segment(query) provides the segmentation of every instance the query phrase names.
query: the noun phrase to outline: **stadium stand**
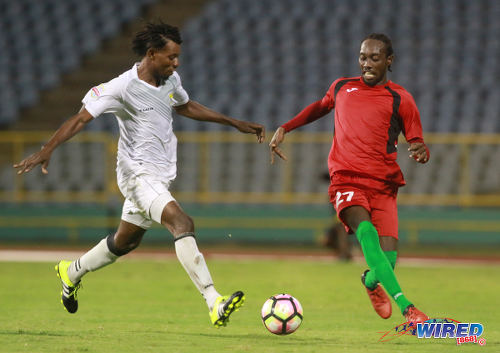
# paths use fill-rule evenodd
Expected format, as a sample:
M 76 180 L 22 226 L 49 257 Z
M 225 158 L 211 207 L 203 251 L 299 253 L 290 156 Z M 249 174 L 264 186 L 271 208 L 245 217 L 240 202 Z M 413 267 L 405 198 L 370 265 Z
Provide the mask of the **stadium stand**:
M 437 2 L 432 0 L 414 1 L 380 0 L 363 7 L 361 1 L 295 0 L 262 1 L 240 0 L 223 0 L 210 3 L 201 16 L 191 20 L 182 30 L 185 40 L 182 65 L 180 71 L 192 96 L 211 103 L 217 109 L 224 109 L 227 113 L 262 121 L 263 116 L 276 126 L 293 115 L 301 107 L 322 96 L 335 77 L 358 75 L 357 54 L 361 38 L 374 30 L 391 34 L 396 52 L 396 60 L 391 78 L 412 91 L 423 112 L 422 117 L 426 131 L 443 132 L 486 132 L 499 131 L 499 112 L 497 104 L 482 107 L 498 96 L 499 69 L 490 61 L 499 53 L 498 23 L 495 19 L 500 15 L 500 3 L 493 1 L 466 1 L 456 0 Z M 331 123 L 322 119 L 307 129 L 319 131 L 331 130 Z M 186 121 L 180 120 L 179 129 L 191 128 Z
M 2 54 L 0 61 L 2 69 L 0 73 L 0 125 L 6 125 L 15 121 L 20 109 L 31 106 L 37 103 L 40 91 L 55 87 L 60 81 L 61 75 L 77 68 L 84 56 L 95 53 L 102 41 L 110 38 L 118 33 L 121 25 L 138 16 L 141 7 L 151 3 L 155 0 L 113 0 L 105 1 L 91 0 L 87 1 L 69 0 L 65 1 L 51 0 L 21 0 L 17 1 L 1 1 L 0 6 L 0 50 Z
M 500 132 L 499 76 L 500 70 L 491 60 L 499 55 L 499 31 L 500 3 L 486 0 L 472 1 L 453 0 L 436 2 L 432 0 L 414 1 L 383 0 L 370 2 L 369 7 L 361 1 L 297 0 L 260 1 L 244 0 L 222 0 L 210 3 L 201 15 L 193 19 L 183 28 L 184 43 L 183 62 L 179 71 L 192 98 L 208 103 L 214 108 L 235 116 L 262 122 L 273 129 L 290 118 L 308 104 L 321 97 L 336 77 L 358 75 L 357 56 L 360 40 L 370 32 L 386 32 L 392 37 L 396 54 L 392 80 L 405 86 L 414 96 L 421 111 L 424 131 L 442 133 L 485 133 Z M 405 153 L 400 153 L 400 160 L 410 185 L 402 192 L 445 193 L 458 192 L 458 184 L 448 181 L 458 180 L 461 166 L 460 151 L 456 146 L 436 145 L 433 149 L 433 159 L 443 162 L 419 168 L 408 162 Z M 498 146 L 478 146 L 470 159 L 475 162 L 470 167 L 478 177 L 471 185 L 471 191 L 480 193 L 499 189 L 497 156 Z M 318 181 L 301 175 L 321 166 L 308 156 L 326 155 L 321 144 L 304 144 L 304 150 L 294 151 L 294 157 L 301 161 L 303 168 L 296 171 L 297 191 L 312 191 Z M 320 120 L 301 129 L 301 131 L 333 131 L 332 118 Z M 195 123 L 186 119 L 178 119 L 177 130 L 196 130 Z M 215 124 L 197 128 L 213 130 L 228 129 Z
M 180 72 L 184 85 L 191 97 L 214 109 L 239 118 L 265 123 L 269 130 L 273 130 L 310 103 L 322 97 L 335 77 L 359 75 L 356 57 L 361 39 L 371 32 L 386 32 L 393 38 L 396 58 L 391 79 L 407 88 L 414 96 L 420 110 L 425 131 L 440 133 L 500 133 L 499 68 L 496 63 L 500 50 L 500 1 L 373 0 L 368 3 L 360 0 L 219 0 L 209 2 L 198 16 L 193 17 L 181 28 L 184 41 Z M 7 55 L 0 56 L 0 64 L 9 70 L 0 72 L 0 120 L 9 124 L 16 118 L 19 108 L 35 104 L 41 89 L 48 89 L 58 84 L 61 74 L 72 70 L 80 64 L 82 57 L 95 51 L 101 40 L 117 35 L 121 24 L 134 18 L 142 5 L 151 0 L 67 1 L 63 7 L 56 0 L 24 1 L 2 2 L 0 46 Z M 280 191 L 273 178 L 285 172 L 279 169 L 269 169 L 266 148 L 256 149 L 247 144 L 228 143 L 211 145 L 209 180 L 213 191 Z M 456 145 L 437 144 L 431 146 L 433 163 L 417 167 L 409 161 L 403 149 L 399 160 L 409 184 L 401 193 L 460 193 L 460 173 L 464 166 L 460 148 Z M 306 143 L 293 150 L 292 158 L 302 162 L 293 164 L 293 192 L 323 192 L 326 188 L 318 182 L 325 166 L 329 143 Z M 470 193 L 499 192 L 500 144 L 470 146 Z M 186 161 L 179 165 L 179 178 L 175 185 L 176 190 L 189 191 L 200 187 L 198 176 L 201 150 L 198 145 L 185 143 L 179 151 L 179 159 Z M 225 131 L 229 128 L 213 124 L 201 124 L 190 119 L 178 118 L 175 122 L 176 131 Z M 332 115 L 305 127 L 300 131 L 321 132 L 333 131 Z M 117 131 L 113 119 L 101 118 L 89 125 L 90 130 Z M 102 187 L 99 174 L 90 177 L 96 188 Z M 59 53 L 69 54 L 62 65 L 58 65 Z M 74 187 L 66 179 L 62 178 L 66 188 Z M 243 161 L 249 168 L 235 168 Z M 311 176 L 311 170 L 317 170 L 317 178 Z

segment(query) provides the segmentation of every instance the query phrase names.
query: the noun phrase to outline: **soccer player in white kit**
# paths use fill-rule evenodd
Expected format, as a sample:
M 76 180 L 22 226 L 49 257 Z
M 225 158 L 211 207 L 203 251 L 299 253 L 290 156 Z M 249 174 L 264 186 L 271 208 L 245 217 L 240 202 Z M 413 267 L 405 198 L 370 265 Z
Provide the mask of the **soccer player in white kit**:
M 259 143 L 265 138 L 265 128 L 259 124 L 237 120 L 213 111 L 189 98 L 176 71 L 179 61 L 181 38 L 178 29 L 160 21 L 159 23 L 149 23 L 133 38 L 133 49 L 142 59 L 129 70 L 108 82 L 92 88 L 84 98 L 81 110 L 64 122 L 42 149 L 15 165 L 19 174 L 28 172 L 40 163 L 42 172 L 46 174 L 51 155 L 56 147 L 76 134 L 88 123 L 103 113 L 114 113 L 119 124 L 120 135 L 117 159 L 117 182 L 125 199 L 120 223 L 116 232 L 103 239 L 94 247 L 75 261 L 61 261 L 55 266 L 62 283 L 62 303 L 68 312 L 74 313 L 78 310 L 77 292 L 80 287 L 82 276 L 112 263 L 119 257 L 126 254 L 136 248 L 153 221 L 161 224 L 173 234 L 177 257 L 208 305 L 211 322 L 216 327 L 225 326 L 231 314 L 244 303 L 244 292 L 238 291 L 229 296 L 221 296 L 215 288 L 205 261 L 196 244 L 193 221 L 181 208 L 169 191 L 169 185 L 176 176 L 176 156 L 177 140 L 172 129 L 172 107 L 179 114 L 195 120 L 213 122 L 233 126 L 241 132 L 256 134 Z

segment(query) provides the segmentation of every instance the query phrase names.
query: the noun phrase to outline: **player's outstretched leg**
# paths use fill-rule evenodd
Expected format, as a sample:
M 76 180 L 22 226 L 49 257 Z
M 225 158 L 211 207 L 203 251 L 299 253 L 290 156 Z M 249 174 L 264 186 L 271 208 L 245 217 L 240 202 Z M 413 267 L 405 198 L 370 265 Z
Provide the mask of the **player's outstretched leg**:
M 218 328 L 222 326 L 226 326 L 229 321 L 229 318 L 231 314 L 239 309 L 243 304 L 245 300 L 244 292 L 238 291 L 229 296 L 219 296 L 216 300 L 212 309 L 209 313 L 211 321 L 214 326 Z
M 177 256 L 180 262 L 195 285 L 202 295 L 206 302 L 209 309 L 209 313 L 212 324 L 217 327 L 226 326 L 230 315 L 240 307 L 241 307 L 245 299 L 243 292 L 238 291 L 229 296 L 221 296 L 215 288 L 213 281 L 204 258 L 197 246 L 194 232 L 187 232 L 175 236 L 175 247 Z
M 374 271 L 367 270 L 363 275 L 364 275 L 364 283 L 366 287 L 370 288 L 374 288 L 379 282 L 379 281 L 376 277 Z M 395 267 L 397 259 L 397 251 L 386 251 L 384 250 L 383 252 L 390 264 L 394 271 Z
M 374 308 L 378 315 L 385 319 L 390 318 L 392 311 L 392 307 L 389 299 L 386 293 L 375 276 L 374 271 L 367 270 L 361 275 L 361 280 L 365 287 L 368 295 Z M 383 251 L 390 264 L 393 269 L 395 268 L 397 257 L 397 251 Z
M 111 235 L 106 238 L 102 239 L 98 244 L 78 259 L 74 261 L 61 260 L 55 267 L 58 276 L 61 280 L 62 286 L 62 302 L 66 310 L 70 313 L 75 313 L 78 309 L 78 302 L 76 294 L 81 285 L 81 278 L 90 271 L 94 271 L 114 262 L 118 257 L 126 252 L 119 253 L 115 254 L 109 249 L 113 249 L 117 252 L 113 244 L 115 236 Z
M 61 302 L 66 310 L 70 313 L 75 313 L 78 309 L 77 291 L 81 286 L 81 281 L 76 282 L 78 283 L 73 284 L 69 278 L 67 273 L 68 269 L 72 262 L 63 260 L 62 259 L 55 267 L 56 272 L 61 281 L 62 286 L 61 297 Z
M 367 274 L 370 270 L 366 270 L 361 276 L 361 280 L 364 285 L 373 307 L 377 314 L 384 319 L 388 319 L 392 313 L 392 306 L 389 298 L 384 290 L 379 283 L 376 283 L 376 287 L 372 288 L 367 287 L 365 280 Z
M 378 234 L 372 223 L 368 221 L 364 221 L 359 224 L 356 234 L 361 246 L 366 261 L 371 271 L 374 271 L 376 277 L 382 284 L 389 294 L 394 300 L 407 320 L 411 318 L 410 322 L 415 322 L 427 316 L 419 311 L 422 315 L 418 314 L 412 303 L 406 297 L 402 292 L 393 270 L 387 258 L 384 254 L 380 246 Z

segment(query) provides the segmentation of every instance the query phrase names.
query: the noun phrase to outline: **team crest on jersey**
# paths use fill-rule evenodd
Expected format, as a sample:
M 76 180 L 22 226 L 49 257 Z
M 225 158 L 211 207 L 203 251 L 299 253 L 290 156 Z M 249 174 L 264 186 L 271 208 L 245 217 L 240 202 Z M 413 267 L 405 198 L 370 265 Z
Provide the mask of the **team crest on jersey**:
M 178 103 L 178 101 L 174 98 L 174 94 L 172 93 L 171 93 L 167 96 L 169 96 L 171 104 L 174 105 Z
M 101 85 L 96 86 L 91 89 L 91 96 L 92 98 L 96 98 L 100 96 L 104 91 L 105 89 L 105 85 L 103 84 L 99 84 Z

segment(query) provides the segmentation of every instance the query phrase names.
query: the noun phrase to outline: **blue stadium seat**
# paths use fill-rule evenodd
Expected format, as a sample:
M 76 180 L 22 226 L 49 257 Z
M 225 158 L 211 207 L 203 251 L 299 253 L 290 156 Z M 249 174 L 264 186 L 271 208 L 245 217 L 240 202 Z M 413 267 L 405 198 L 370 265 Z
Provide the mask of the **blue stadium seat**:
M 498 88 L 500 44 L 500 1 L 476 0 L 418 1 L 378 0 L 368 3 L 363 0 L 220 0 L 209 2 L 198 16 L 188 21 L 182 29 L 184 44 L 179 72 L 191 98 L 237 118 L 260 122 L 273 129 L 292 117 L 307 105 L 323 96 L 333 80 L 339 77 L 359 75 L 358 58 L 360 39 L 372 32 L 387 32 L 393 39 L 396 57 L 390 78 L 406 87 L 413 95 L 420 109 L 424 130 L 435 132 L 500 132 L 500 93 Z M 0 65 L 5 69 L 0 78 L 0 99 L 0 124 L 7 124 L 15 119 L 19 109 L 35 103 L 40 90 L 53 87 L 60 81 L 60 75 L 80 65 L 82 56 L 94 53 L 105 39 L 116 34 L 122 24 L 137 15 L 141 6 L 154 0 L 86 0 L 45 0 L 3 1 L 0 16 Z M 416 167 L 406 157 L 400 160 L 412 181 L 405 190 L 440 193 L 456 191 L 456 183 L 446 183 L 459 175 L 459 150 L 449 150 L 449 146 L 433 146 L 434 164 Z M 263 167 L 263 177 L 252 174 L 239 175 L 240 170 L 232 171 L 229 177 L 215 173 L 210 177 L 223 190 L 231 178 L 236 178 L 230 190 L 240 189 L 280 174 L 280 170 Z M 175 116 L 175 130 L 221 131 L 230 129 L 216 124 L 201 124 L 193 120 Z M 257 153 L 237 146 L 231 154 L 227 148 L 218 147 L 225 159 L 235 162 L 237 152 L 251 160 L 262 157 Z M 303 131 L 333 131 L 332 115 L 304 127 Z M 100 118 L 88 126 L 90 130 L 117 130 L 115 119 Z M 493 161 L 488 155 L 493 149 L 475 151 L 478 160 L 473 168 L 478 168 Z M 476 174 L 481 182 L 474 187 L 495 185 L 497 173 Z M 317 152 L 323 147 L 308 146 L 297 158 L 305 158 L 307 163 L 314 163 L 304 155 L 321 153 L 324 159 L 328 151 Z M 190 180 L 178 184 L 182 188 L 197 184 L 196 169 L 181 172 Z M 196 146 L 187 146 L 179 154 L 199 153 Z M 211 157 L 215 166 L 226 162 L 224 158 Z M 299 184 L 297 190 L 311 190 L 311 185 Z
M 247 88 L 251 84 L 261 90 L 267 90 L 273 96 L 272 88 L 279 84 L 293 92 L 299 92 L 303 106 L 309 102 L 311 96 L 323 94 L 329 81 L 339 75 L 356 75 L 359 71 L 355 58 L 361 37 L 374 30 L 389 31 L 394 40 L 397 58 L 395 64 L 394 80 L 401 83 L 414 93 L 417 103 L 432 84 L 440 86 L 434 96 L 426 95 L 424 100 L 432 108 L 423 107 L 423 111 L 430 112 L 433 107 L 438 107 L 435 126 L 438 131 L 473 129 L 474 124 L 462 123 L 459 128 L 454 126 L 453 107 L 443 107 L 438 97 L 444 96 L 444 103 L 457 103 L 457 90 L 463 90 L 484 77 L 487 85 L 494 84 L 492 76 L 477 70 L 479 57 L 473 54 L 462 58 L 460 54 L 464 44 L 468 53 L 480 53 L 481 40 L 485 35 L 490 46 L 495 48 L 496 44 L 487 38 L 495 38 L 489 31 L 485 31 L 481 18 L 488 15 L 488 7 L 499 7 L 486 1 L 467 2 L 464 6 L 457 0 L 437 4 L 431 0 L 420 2 L 387 0 L 378 2 L 376 7 L 361 6 L 358 1 L 340 1 L 333 3 L 326 1 L 294 1 L 292 7 L 289 1 L 260 1 L 238 0 L 212 2 L 198 19 L 193 19 L 184 30 L 185 42 L 194 41 L 197 45 L 187 45 L 184 55 L 198 57 L 180 68 L 181 73 L 190 78 L 204 75 L 201 71 L 215 72 L 216 79 L 210 87 L 214 95 L 227 84 L 227 77 L 233 77 L 236 85 L 230 91 L 235 95 Z M 218 53 L 218 59 L 206 68 L 199 52 L 200 48 Z M 237 77 L 220 73 L 229 63 L 238 70 L 246 70 L 245 75 Z M 463 29 L 458 19 L 463 13 L 467 13 Z M 239 52 L 252 53 L 245 58 L 233 53 Z M 311 95 L 306 99 L 303 94 L 304 88 Z M 192 85 L 195 91 L 206 86 Z M 258 61 L 251 57 L 256 50 Z M 222 27 L 230 27 L 232 31 L 223 31 Z M 445 94 L 445 89 L 451 89 L 453 93 Z M 374 22 L 382 25 L 372 29 Z M 324 83 L 313 85 L 323 78 Z M 208 20 L 218 16 L 218 21 Z M 280 115 L 281 119 L 286 119 L 285 114 Z
M 13 85 L 20 93 L 11 97 L 13 101 L 0 108 L 0 123 L 13 122 L 17 118 L 18 108 L 30 106 L 37 102 L 40 90 L 54 87 L 60 80 L 60 74 L 76 69 L 80 63 L 83 55 L 91 54 L 98 49 L 101 41 L 117 34 L 122 24 L 132 19 L 139 11 L 141 6 L 149 4 L 156 0 L 111 0 L 107 1 L 91 0 L 84 1 L 74 0 L 61 1 L 57 0 L 21 0 L 17 1 L 3 1 L 0 5 L 0 48 L 3 57 L 0 61 L 3 68 L 9 70 Z M 12 89 L 4 86 L 0 88 L 0 97 L 11 96 L 2 91 Z M 28 82 L 31 87 L 24 87 Z

